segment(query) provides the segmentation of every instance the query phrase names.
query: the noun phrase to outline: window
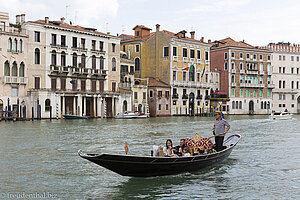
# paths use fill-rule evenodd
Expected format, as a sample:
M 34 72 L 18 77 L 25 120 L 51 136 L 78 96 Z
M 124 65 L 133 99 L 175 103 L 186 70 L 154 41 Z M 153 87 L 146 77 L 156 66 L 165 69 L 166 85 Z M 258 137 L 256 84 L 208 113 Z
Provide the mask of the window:
M 206 50 L 205 52 L 205 60 L 208 61 L 209 59 L 209 54 Z
M 73 53 L 72 57 L 72 61 L 73 67 L 77 67 L 77 54 L 75 53 Z
M 9 37 L 8 42 L 7 50 L 8 52 L 12 51 L 12 39 L 10 38 Z
M 280 56 L 279 54 L 279 60 L 283 59 L 282 58 L 281 54 Z
M 116 44 L 112 43 L 112 52 L 115 52 L 116 50 Z
M 166 105 L 166 110 L 170 109 L 169 108 L 169 105 L 167 103 Z
M 183 95 L 187 94 L 186 93 L 186 89 L 183 89 Z
M 66 47 L 66 36 L 65 35 L 61 35 L 61 45 L 62 47 Z
M 195 50 L 194 49 L 190 49 L 190 58 L 195 58 Z
M 135 58 L 135 71 L 140 71 L 140 59 L 139 58 Z
M 177 72 L 175 71 L 173 71 L 173 80 L 176 80 Z
M 285 67 L 282 68 L 282 73 L 285 73 Z
M 38 31 L 34 31 L 34 42 L 40 42 L 40 32 Z
M 139 47 L 141 46 L 137 45 L 135 47 L 135 51 L 138 52 L 140 52 L 140 48 Z
M 19 70 L 19 77 L 24 77 L 25 75 L 25 66 L 23 62 L 21 62 Z
M 159 106 L 158 110 L 161 110 L 161 104 L 159 104 Z
M 250 58 L 250 54 L 248 52 L 246 55 L 247 60 L 248 59 Z
M 243 70 L 243 63 L 241 61 L 240 66 L 240 70 Z
M 35 64 L 40 64 L 40 51 L 37 47 L 35 50 Z
M 112 71 L 116 71 L 116 59 L 114 58 L 112 58 Z
M 79 46 L 83 49 L 85 49 L 85 39 L 83 38 L 81 38 L 81 46 Z
M 102 80 L 100 80 L 99 85 L 99 90 L 101 93 L 104 92 L 104 81 Z
M 186 101 L 183 101 L 183 105 L 186 105 Z
M 61 52 L 61 66 L 66 66 L 66 54 L 63 50 L 63 52 Z
M 54 91 L 56 90 L 57 86 L 56 87 L 57 79 L 55 78 L 51 78 L 51 90 Z
M 14 61 L 12 67 L 12 76 L 16 77 L 18 73 L 18 70 L 16 61 Z
M 226 61 L 224 64 L 224 70 L 228 70 L 228 63 Z
M 17 39 L 14 39 L 12 45 L 12 51 L 17 52 Z
M 86 58 L 85 54 L 82 54 L 81 56 L 81 60 L 80 67 L 85 68 L 86 66 Z
M 173 47 L 173 56 L 177 56 L 177 47 Z
M 231 64 L 231 69 L 235 69 L 235 63 L 233 61 Z
M 7 60 L 4 64 L 4 75 L 6 76 L 10 76 L 10 66 L 8 61 Z
M 235 109 L 235 101 L 233 101 L 232 104 L 232 109 Z
M 165 97 L 168 98 L 169 98 L 169 91 L 165 91 Z
M 50 107 L 51 103 L 50 105 L 50 99 L 46 99 L 45 102 L 45 109 L 46 113 L 48 111 L 50 111 Z
M 256 97 L 256 90 L 253 91 L 253 96 Z
M 150 90 L 149 97 L 152 98 L 153 96 L 153 90 Z
M 255 60 L 257 59 L 257 55 L 255 53 L 253 56 L 254 61 Z
M 158 91 L 158 97 L 161 98 L 162 96 L 162 91 Z
M 291 56 L 291 61 L 294 61 L 294 56 Z
M 242 101 L 239 101 L 239 109 L 242 109 Z
M 291 95 L 291 99 L 294 100 L 295 100 L 295 95 Z
M 99 44 L 100 51 L 103 52 L 103 50 L 104 42 L 100 41 Z
M 263 55 L 259 55 L 259 59 L 262 60 L 263 60 Z
M 235 53 L 233 51 L 231 54 L 232 59 L 233 58 L 235 57 Z
M 18 95 L 18 88 L 12 87 L 12 95 L 13 97 L 17 97 Z
M 20 52 L 20 54 L 23 50 L 23 42 L 21 38 L 19 41 L 18 48 L 18 52 Z
M 250 95 L 250 93 L 248 89 L 246 92 L 247 97 L 251 96 Z
M 263 95 L 263 90 L 260 90 L 260 97 L 264 96 Z
M 51 45 L 55 45 L 57 44 L 56 40 L 57 42 L 56 38 L 56 34 L 51 34 Z
M 143 99 L 146 100 L 146 92 L 143 92 Z
M 64 91 L 66 90 L 66 79 L 64 78 L 62 78 L 60 79 L 61 83 L 61 90 Z
M 86 80 L 81 80 L 81 91 L 85 91 L 86 89 Z
M 138 93 L 136 92 L 134 92 L 134 99 L 137 100 L 138 98 Z
M 296 84 L 296 89 L 299 89 L 299 81 L 297 81 Z
M 297 60 L 299 63 L 299 56 L 297 56 Z
M 169 55 L 169 47 L 163 47 L 163 55 L 164 57 L 168 57 Z
M 183 48 L 183 57 L 187 57 L 187 49 L 185 48 Z
M 268 62 L 269 61 L 271 60 L 271 56 L 269 54 L 267 57 Z
M 240 53 L 240 59 L 243 59 L 243 53 Z
M 72 40 L 72 46 L 73 48 L 77 48 L 77 37 L 73 37 Z
M 224 58 L 225 60 L 228 59 L 228 53 L 226 51 L 224 54 Z
M 101 55 L 100 60 L 100 70 L 103 70 L 104 68 L 104 59 Z
M 96 80 L 92 80 L 91 83 L 91 90 L 92 92 L 96 92 Z
M 291 89 L 294 89 L 294 81 L 291 81 Z
M 283 68 L 279 67 L 279 72 L 280 74 L 282 70 L 281 69 Z
M 96 69 L 96 56 L 94 54 L 92 57 L 92 69 Z
M 243 97 L 243 91 L 244 90 L 240 89 L 240 97 Z
M 40 77 L 35 77 L 34 79 L 34 83 L 35 89 L 40 89 Z
M 183 72 L 183 81 L 186 81 L 186 72 Z
M 291 74 L 295 73 L 294 72 L 294 68 L 291 68 Z
M 285 61 L 285 56 L 283 55 L 282 59 L 283 57 L 283 61 Z
M 57 61 L 56 55 L 56 51 L 54 49 L 51 53 L 51 65 L 57 65 L 56 61 Z
M 279 81 L 279 88 L 281 88 L 281 85 L 282 81 L 280 79 Z
M 201 51 L 199 50 L 197 50 L 197 59 L 201 59 Z
M 267 93 L 268 97 L 270 97 L 271 93 L 270 94 L 270 90 L 268 90 L 268 95 Z
M 197 82 L 200 82 L 200 73 L 197 73 Z
M 285 88 L 285 81 L 282 81 L 282 87 Z

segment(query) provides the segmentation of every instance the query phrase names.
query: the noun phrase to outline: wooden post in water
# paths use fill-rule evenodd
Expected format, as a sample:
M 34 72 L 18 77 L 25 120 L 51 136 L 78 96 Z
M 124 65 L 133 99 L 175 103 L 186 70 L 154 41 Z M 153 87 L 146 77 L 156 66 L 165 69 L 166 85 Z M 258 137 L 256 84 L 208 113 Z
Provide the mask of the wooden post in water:
M 34 121 L 34 107 L 32 107 L 32 121 Z
M 26 120 L 26 106 L 24 104 L 23 109 L 23 120 Z
M 50 104 L 50 122 L 52 119 L 52 106 Z

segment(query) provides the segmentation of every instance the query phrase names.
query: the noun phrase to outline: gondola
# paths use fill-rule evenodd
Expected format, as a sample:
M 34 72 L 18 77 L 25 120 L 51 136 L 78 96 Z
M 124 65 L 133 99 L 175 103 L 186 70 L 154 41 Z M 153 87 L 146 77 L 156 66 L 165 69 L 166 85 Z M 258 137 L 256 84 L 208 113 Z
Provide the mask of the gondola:
M 235 134 L 228 137 L 223 143 L 226 147 L 224 150 L 211 154 L 206 153 L 194 156 L 188 157 L 163 157 L 137 156 L 123 155 L 101 154 L 91 154 L 83 153 L 80 149 L 78 152 L 79 156 L 97 164 L 114 172 L 124 176 L 139 177 L 148 177 L 169 175 L 173 175 L 188 172 L 194 172 L 199 170 L 213 165 L 219 163 L 224 160 L 228 157 L 235 146 L 239 141 L 241 137 L 239 134 Z
M 88 119 L 88 118 L 84 116 L 72 115 L 64 115 L 62 116 L 66 119 Z

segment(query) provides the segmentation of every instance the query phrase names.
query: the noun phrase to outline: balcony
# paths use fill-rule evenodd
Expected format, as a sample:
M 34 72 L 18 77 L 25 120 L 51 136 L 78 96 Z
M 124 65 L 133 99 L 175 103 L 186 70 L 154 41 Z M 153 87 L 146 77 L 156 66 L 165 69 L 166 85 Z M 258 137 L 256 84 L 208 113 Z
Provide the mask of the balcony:
M 196 99 L 201 100 L 203 96 L 202 95 L 198 95 L 197 94 Z
M 268 70 L 267 75 L 272 75 L 272 73 L 273 72 L 269 71 Z
M 177 93 L 172 95 L 172 99 L 178 99 L 179 97 L 179 95 Z
M 119 83 L 119 88 L 126 88 L 130 89 L 131 87 L 131 83 L 127 82 L 123 83 Z
M 89 50 L 93 53 L 99 54 L 103 54 L 103 56 L 106 52 L 102 49 L 99 50 L 95 49 L 94 49 Z
M 4 83 L 7 84 L 27 84 L 28 80 L 28 77 L 24 77 L 10 76 L 4 76 Z
M 245 70 L 240 70 L 240 74 L 245 74 Z
M 173 56 L 173 61 L 178 62 L 178 56 Z
M 252 75 L 258 75 L 258 71 L 256 70 L 246 70 L 246 73 Z
M 190 62 L 193 63 L 195 62 L 195 59 L 194 58 L 190 58 Z
M 231 87 L 236 87 L 236 83 L 232 82 L 234 83 L 231 83 Z
M 264 84 L 260 84 L 246 83 L 240 83 L 240 87 L 243 88 L 241 87 L 248 88 L 263 88 L 266 86 Z
M 187 57 L 183 57 L 183 62 L 188 62 L 188 58 Z
M 196 63 L 199 64 L 201 64 L 201 59 L 197 59 Z
M 173 81 L 173 86 L 186 87 L 204 88 L 209 88 L 209 84 L 207 83 L 200 82 L 190 81 Z
M 260 75 L 264 75 L 264 71 L 260 71 L 259 73 Z
M 236 69 L 231 69 L 231 73 L 235 74 L 236 73 Z
M 58 73 L 59 71 L 59 67 L 55 65 L 50 65 L 50 73 L 53 72 Z
M 183 94 L 182 97 L 182 99 L 188 99 L 188 94 Z

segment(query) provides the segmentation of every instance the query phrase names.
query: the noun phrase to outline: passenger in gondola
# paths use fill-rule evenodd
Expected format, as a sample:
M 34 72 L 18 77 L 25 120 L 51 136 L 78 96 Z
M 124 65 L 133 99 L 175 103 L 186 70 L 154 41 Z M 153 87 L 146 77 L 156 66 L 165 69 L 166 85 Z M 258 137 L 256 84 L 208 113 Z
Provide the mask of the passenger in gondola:
M 163 148 L 164 156 L 168 157 L 175 156 L 174 151 L 174 149 L 172 145 L 172 141 L 171 139 L 167 139 L 166 143 L 166 147 Z
M 182 156 L 183 150 L 185 146 L 186 148 L 185 143 L 185 139 L 180 139 L 180 145 L 176 146 L 174 149 L 174 153 L 178 155 L 178 156 Z
M 226 120 L 222 118 L 222 112 L 216 112 L 215 114 L 216 118 L 214 122 L 213 130 L 213 134 L 216 135 L 215 138 L 216 151 L 220 151 L 224 149 L 223 144 L 224 139 L 225 135 L 228 131 L 230 129 L 230 125 L 229 124 Z
M 190 151 L 188 147 L 184 147 L 183 150 L 182 155 L 183 157 L 187 157 L 191 156 Z

